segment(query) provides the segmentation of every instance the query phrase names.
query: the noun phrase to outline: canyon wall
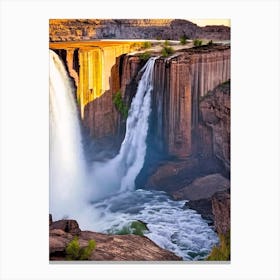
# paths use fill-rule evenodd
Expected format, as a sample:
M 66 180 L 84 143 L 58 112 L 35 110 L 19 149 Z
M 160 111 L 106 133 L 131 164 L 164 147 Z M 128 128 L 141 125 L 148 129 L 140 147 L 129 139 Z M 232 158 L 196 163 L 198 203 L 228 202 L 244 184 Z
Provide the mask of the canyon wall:
M 230 50 L 229 46 L 218 46 L 210 48 L 190 49 L 184 52 L 179 53 L 168 59 L 161 58 L 156 61 L 155 72 L 153 100 L 153 104 L 155 112 L 153 113 L 155 135 L 157 139 L 163 139 L 163 143 L 160 144 L 168 154 L 180 158 L 185 158 L 197 154 L 200 148 L 197 143 L 197 138 L 200 134 L 199 125 L 199 102 L 208 92 L 221 83 L 227 81 L 230 77 Z M 205 134 L 207 138 L 207 131 L 204 130 Z
M 196 38 L 200 38 L 220 40 L 230 40 L 230 28 L 225 26 L 211 26 L 201 27 L 187 20 L 173 19 L 50 19 L 49 26 L 50 24 L 49 34 L 50 38 L 50 42 L 75 41 L 93 40 L 100 39 L 156 39 L 179 40 L 180 37 L 184 35 L 191 39 Z
M 67 66 L 68 73 L 73 80 L 73 84 L 76 88 L 77 102 L 79 108 L 82 121 L 91 136 L 95 138 L 100 138 L 115 135 L 118 131 L 120 117 L 113 103 L 112 97 L 121 87 L 121 77 L 122 67 L 121 63 L 122 55 L 128 53 L 132 48 L 133 43 L 125 42 L 112 43 L 92 42 L 89 44 L 83 44 L 79 46 L 75 43 L 70 43 L 62 44 L 56 43 L 50 44 L 50 48 L 57 52 L 64 61 Z
M 150 133 L 153 145 L 159 152 L 181 159 L 199 156 L 210 157 L 214 154 L 228 165 L 229 135 L 226 139 L 219 137 L 219 131 L 224 131 L 224 124 L 213 127 L 207 118 L 210 114 L 200 112 L 200 103 L 205 96 L 218 85 L 230 79 L 230 45 L 215 45 L 180 50 L 168 58 L 159 57 L 156 61 L 154 71 L 154 90 L 152 96 L 152 109 Z M 129 105 L 137 89 L 138 82 L 141 77 L 139 71 L 146 62 L 137 55 L 127 54 L 131 49 L 131 43 L 110 43 L 109 45 L 96 43 L 78 48 L 68 43 L 66 47 L 57 43 L 60 47 L 54 44 L 50 46 L 55 47 L 67 65 L 69 73 L 77 88 L 77 98 L 83 124 L 88 129 L 90 136 L 97 140 L 105 137 L 120 138 L 124 131 L 125 118 L 117 111 L 113 102 L 113 95 L 120 90 L 124 101 Z M 213 105 L 204 102 L 204 112 Z M 202 115 L 204 122 L 200 121 Z M 216 111 L 220 109 L 216 106 Z

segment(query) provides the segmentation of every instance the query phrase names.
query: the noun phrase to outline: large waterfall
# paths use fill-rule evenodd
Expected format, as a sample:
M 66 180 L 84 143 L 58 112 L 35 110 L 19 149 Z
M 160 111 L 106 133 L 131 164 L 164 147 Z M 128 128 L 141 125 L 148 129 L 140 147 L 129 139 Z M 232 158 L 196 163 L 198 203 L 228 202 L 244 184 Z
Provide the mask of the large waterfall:
M 50 82 L 50 212 L 56 220 L 64 216 L 75 217 L 84 203 L 83 199 L 85 184 L 85 172 L 86 168 L 85 163 L 82 146 L 82 139 L 80 129 L 79 119 L 75 101 L 75 94 L 63 63 L 57 54 L 50 50 L 49 52 Z
M 135 180 L 142 168 L 144 163 L 146 152 L 146 140 L 148 131 L 149 117 L 151 110 L 151 94 L 153 87 L 153 71 L 156 58 L 150 58 L 143 68 L 141 70 L 143 73 L 135 96 L 132 101 L 126 125 L 126 133 L 118 155 L 109 161 L 104 163 L 96 163 L 93 165 L 92 180 L 96 186 L 93 190 L 92 196 L 93 200 L 108 196 L 113 193 L 121 191 L 134 190 L 135 186 Z
M 164 192 L 135 189 L 135 180 L 144 165 L 146 153 L 146 145 L 151 107 L 151 96 L 153 89 L 153 71 L 156 58 L 151 58 L 142 69 L 142 76 L 135 96 L 132 101 L 126 124 L 126 133 L 119 152 L 113 159 L 103 162 L 94 162 L 90 168 L 85 164 L 78 114 L 75 101 L 75 95 L 63 63 L 54 52 L 50 50 L 50 212 L 55 220 L 67 216 L 78 221 L 81 229 L 110 233 L 118 233 L 124 228 L 129 228 L 131 221 L 140 220 L 147 224 L 149 231 L 145 235 L 163 248 L 170 250 L 187 260 L 203 259 L 218 240 L 215 233 L 200 216 L 193 210 L 183 208 L 185 201 L 172 201 Z

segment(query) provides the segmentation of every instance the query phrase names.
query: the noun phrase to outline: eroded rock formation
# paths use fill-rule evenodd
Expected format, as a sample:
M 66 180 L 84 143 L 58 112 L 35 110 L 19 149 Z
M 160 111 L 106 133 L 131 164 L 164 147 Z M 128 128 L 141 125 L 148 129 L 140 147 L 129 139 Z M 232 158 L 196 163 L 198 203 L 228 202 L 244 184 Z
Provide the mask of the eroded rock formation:
M 79 244 L 81 248 L 88 246 L 88 241 L 92 239 L 96 241 L 96 248 L 89 257 L 89 260 L 94 261 L 177 261 L 182 259 L 173 253 L 161 248 L 145 236 L 139 236 L 130 234 L 128 235 L 110 235 L 88 231 L 82 231 L 80 230 L 77 222 L 73 220 L 62 220 L 51 223 L 49 233 L 49 248 L 50 260 L 55 261 L 62 261 L 66 259 L 66 254 L 65 250 L 69 242 L 73 240 L 74 236 L 78 236 Z
M 226 82 L 218 86 L 212 91 L 207 94 L 200 103 L 200 121 L 199 134 L 200 132 L 199 150 L 203 151 L 204 147 L 211 147 L 213 155 L 220 160 L 223 164 L 228 173 L 230 169 L 230 82 Z M 203 135 L 208 135 L 208 138 L 207 138 Z
M 213 26 L 200 27 L 190 21 L 177 19 L 101 19 L 50 19 L 50 41 L 78 41 L 98 39 L 157 39 L 177 40 L 184 35 L 190 38 L 201 38 L 225 40 L 229 40 L 230 36 L 230 28 L 225 26 Z
M 155 82 L 153 98 L 154 98 L 154 116 L 155 126 L 158 131 L 156 133 L 157 138 L 162 138 L 164 142 L 164 149 L 168 154 L 181 158 L 186 158 L 199 152 L 196 141 L 199 127 L 199 106 L 200 99 L 216 86 L 230 78 L 230 46 L 216 46 L 214 47 L 207 47 L 196 49 L 188 49 L 183 52 L 179 52 L 174 56 L 168 59 L 160 59 L 156 61 L 155 72 Z

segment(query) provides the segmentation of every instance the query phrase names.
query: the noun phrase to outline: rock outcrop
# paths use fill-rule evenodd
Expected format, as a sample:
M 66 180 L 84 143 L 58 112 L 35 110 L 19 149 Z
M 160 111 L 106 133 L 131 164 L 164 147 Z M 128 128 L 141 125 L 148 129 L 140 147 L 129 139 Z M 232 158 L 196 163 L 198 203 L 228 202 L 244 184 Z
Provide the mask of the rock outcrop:
M 229 190 L 226 191 L 218 192 L 213 195 L 212 198 L 212 210 L 214 217 L 214 222 L 215 230 L 220 234 L 224 234 L 224 235 L 230 231 L 230 208 L 231 210 L 230 203 L 230 194 Z
M 203 152 L 203 147 L 211 147 L 213 155 L 220 160 L 223 164 L 228 173 L 230 169 L 230 82 L 226 82 L 216 87 L 205 96 L 200 103 L 200 125 L 199 130 L 200 138 L 198 142 L 199 144 L 199 150 Z M 208 139 L 204 136 L 202 135 L 208 135 Z
M 211 198 L 216 192 L 227 190 L 230 188 L 230 181 L 226 178 L 224 177 L 220 174 L 212 174 L 199 178 L 195 179 L 192 183 L 186 186 L 178 191 L 173 193 L 172 195 L 174 199 L 178 199 L 182 200 L 183 199 L 190 200 L 195 201 L 193 200 L 207 199 Z
M 172 193 L 171 194 L 174 199 L 183 200 L 188 200 L 185 205 L 187 207 L 196 210 L 204 219 L 208 220 L 209 224 L 214 223 L 215 229 L 219 234 L 226 234 L 230 229 L 230 181 L 226 178 L 219 174 L 212 174 L 203 177 L 197 178 L 190 184 L 181 189 Z
M 79 231 L 78 233 L 76 226 L 79 224 L 73 220 L 62 220 L 53 222 L 49 232 L 49 245 L 50 261 L 62 261 L 66 259 L 66 254 L 65 250 L 69 242 L 73 240 L 74 236 L 78 236 L 78 240 L 81 248 L 88 246 L 88 241 L 93 239 L 96 243 L 96 247 L 88 259 L 91 261 L 175 261 L 182 260 L 182 258 L 177 256 L 171 252 L 161 248 L 149 239 L 147 237 L 128 234 L 130 235 L 110 235 L 88 231 Z M 65 225 L 75 225 L 75 232 L 73 232 L 73 228 Z
M 230 28 L 225 26 L 213 26 L 200 27 L 190 21 L 177 19 L 106 19 L 50 19 L 49 37 L 51 42 L 68 41 L 79 41 L 99 39 L 156 39 L 179 40 L 180 37 L 184 35 L 190 38 L 201 38 L 225 40 L 230 40 Z

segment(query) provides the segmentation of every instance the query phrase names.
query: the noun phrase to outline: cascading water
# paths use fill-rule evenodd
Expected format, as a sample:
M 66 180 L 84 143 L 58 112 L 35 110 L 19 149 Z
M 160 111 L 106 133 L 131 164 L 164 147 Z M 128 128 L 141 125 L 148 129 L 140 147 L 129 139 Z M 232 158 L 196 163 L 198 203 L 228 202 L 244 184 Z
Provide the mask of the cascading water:
M 185 201 L 173 201 L 163 192 L 135 189 L 135 180 L 143 166 L 146 154 L 146 140 L 148 132 L 149 117 L 151 110 L 151 94 L 153 90 L 153 71 L 156 58 L 151 58 L 142 69 L 143 74 L 132 102 L 126 125 L 126 134 L 117 157 L 105 162 L 94 162 L 90 173 L 86 173 L 87 167 L 84 159 L 78 114 L 70 81 L 62 61 L 54 52 L 50 50 L 50 201 L 50 211 L 55 219 L 60 219 L 65 215 L 78 220 L 81 229 L 110 233 L 118 233 L 132 221 L 140 220 L 147 224 L 149 231 L 144 234 L 160 246 L 171 251 L 187 260 L 203 259 L 217 242 L 217 235 L 195 211 L 183 208 Z M 91 205 L 88 201 L 95 201 Z
M 73 90 L 67 73 L 63 63 L 56 53 L 50 50 L 49 55 L 50 61 L 49 65 L 50 69 L 50 155 L 50 211 L 55 219 L 59 219 L 65 216 L 76 217 L 82 207 L 84 198 L 83 197 L 84 192 L 83 188 L 85 184 L 85 172 L 86 168 L 85 163 L 82 146 L 82 140 L 78 115 L 74 96 L 75 94 Z
M 94 163 L 92 180 L 94 183 L 95 187 L 91 196 L 93 200 L 102 198 L 119 191 L 123 192 L 135 189 L 135 180 L 142 168 L 144 163 L 146 152 L 146 141 L 148 130 L 149 117 L 151 110 L 151 93 L 153 89 L 153 71 L 156 58 L 154 57 L 149 59 L 141 71 L 143 74 L 138 86 L 136 94 L 132 101 L 126 124 L 126 133 L 118 155 L 111 160 L 105 163 Z

